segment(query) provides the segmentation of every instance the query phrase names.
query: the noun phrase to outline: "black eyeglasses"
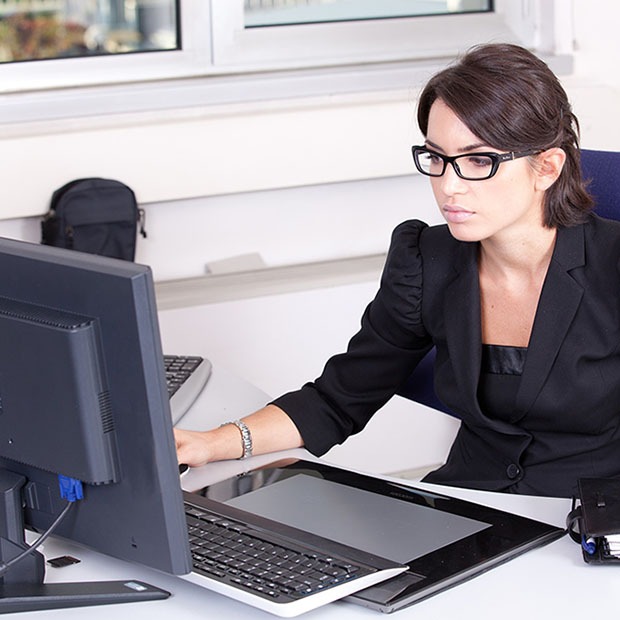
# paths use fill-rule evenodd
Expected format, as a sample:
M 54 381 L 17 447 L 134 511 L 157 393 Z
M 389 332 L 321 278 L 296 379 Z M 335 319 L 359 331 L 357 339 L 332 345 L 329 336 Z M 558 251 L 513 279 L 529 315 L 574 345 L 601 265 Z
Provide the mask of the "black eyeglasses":
M 499 154 L 489 152 L 465 154 L 451 157 L 443 155 L 428 149 L 424 146 L 412 146 L 412 153 L 416 167 L 422 174 L 433 177 L 440 177 L 445 173 L 446 167 L 450 162 L 459 178 L 475 181 L 489 179 L 495 175 L 501 163 L 540 153 L 540 150 L 532 150 L 520 152 L 512 152 Z

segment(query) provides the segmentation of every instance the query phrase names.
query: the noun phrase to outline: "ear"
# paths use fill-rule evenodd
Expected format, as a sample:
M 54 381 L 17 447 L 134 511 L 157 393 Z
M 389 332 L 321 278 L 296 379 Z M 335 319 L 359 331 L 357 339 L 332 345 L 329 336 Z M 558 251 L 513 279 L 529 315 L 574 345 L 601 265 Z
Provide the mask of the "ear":
M 563 149 L 556 147 L 544 151 L 537 156 L 537 164 L 536 185 L 538 190 L 545 191 L 557 180 L 560 175 L 566 160 L 566 154 Z

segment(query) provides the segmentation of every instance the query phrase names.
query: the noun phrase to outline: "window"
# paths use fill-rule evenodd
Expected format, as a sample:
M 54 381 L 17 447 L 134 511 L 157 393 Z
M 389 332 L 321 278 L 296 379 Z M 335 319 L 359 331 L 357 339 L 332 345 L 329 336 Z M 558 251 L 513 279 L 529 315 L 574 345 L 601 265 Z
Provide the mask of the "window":
M 556 13 L 571 14 L 570 7 L 558 0 L 497 0 L 493 2 L 476 0 L 386 0 L 382 2 L 363 0 L 211 0 L 211 31 L 213 50 L 213 71 L 255 71 L 344 66 L 409 61 L 424 61 L 450 58 L 460 51 L 479 43 L 494 40 L 513 41 L 553 54 L 558 46 L 556 39 L 561 34 L 555 27 Z M 381 20 L 376 12 L 379 7 L 382 13 Z
M 98 33 L 89 44 L 73 44 L 48 54 L 56 59 L 13 63 L 0 42 L 0 95 L 20 95 L 4 99 L 4 122 L 98 113 L 159 109 L 204 102 L 223 103 L 410 87 L 421 74 L 427 75 L 463 49 L 484 41 L 512 40 L 552 56 L 559 50 L 570 50 L 572 35 L 569 29 L 557 29 L 558 15 L 571 14 L 563 0 L 317 0 L 0 0 L 0 26 L 6 24 L 16 6 L 23 17 L 37 15 L 35 8 L 47 7 L 43 14 L 71 18 L 85 32 Z M 381 8 L 382 18 L 378 18 L 377 7 Z M 82 45 L 82 55 L 74 53 Z M 565 43 L 558 41 L 561 32 Z
M 0 93 L 28 92 L 70 87 L 115 85 L 205 74 L 210 67 L 209 0 L 0 0 L 0 26 L 3 35 L 13 20 L 35 24 L 45 21 L 60 32 L 68 28 L 77 32 L 75 40 L 69 42 L 69 36 L 58 36 L 54 50 L 38 50 L 40 60 L 25 62 L 6 62 L 23 58 L 11 58 L 12 52 L 2 51 L 4 36 L 0 36 L 0 55 L 5 62 L 0 63 Z

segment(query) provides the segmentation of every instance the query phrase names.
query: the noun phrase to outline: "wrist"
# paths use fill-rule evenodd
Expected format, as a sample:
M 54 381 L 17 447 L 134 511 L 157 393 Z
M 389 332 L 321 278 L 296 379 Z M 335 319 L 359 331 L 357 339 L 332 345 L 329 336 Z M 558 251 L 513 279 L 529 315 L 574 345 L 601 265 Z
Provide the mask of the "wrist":
M 247 425 L 241 420 L 237 419 L 223 424 L 220 427 L 232 426 L 236 428 L 240 436 L 241 454 L 240 459 L 245 459 L 252 456 L 253 446 L 252 435 Z

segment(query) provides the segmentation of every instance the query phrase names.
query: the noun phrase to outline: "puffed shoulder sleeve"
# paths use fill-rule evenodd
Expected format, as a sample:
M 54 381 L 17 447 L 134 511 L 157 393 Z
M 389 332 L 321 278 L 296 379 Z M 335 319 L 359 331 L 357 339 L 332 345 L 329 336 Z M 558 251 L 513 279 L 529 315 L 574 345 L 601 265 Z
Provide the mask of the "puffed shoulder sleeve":
M 379 292 L 368 309 L 369 319 L 386 338 L 405 347 L 409 342 L 416 347 L 418 339 L 426 336 L 422 321 L 422 311 L 423 261 L 420 250 L 420 238 L 427 225 L 419 220 L 409 220 L 399 225 L 393 232 L 391 242 L 381 280 Z
M 420 238 L 428 226 L 423 222 L 412 220 L 399 225 L 394 231 L 377 295 L 364 312 L 360 329 L 349 342 L 346 352 L 332 357 L 326 364 L 320 377 L 300 390 L 286 394 L 273 402 L 287 413 L 296 425 L 304 440 L 305 447 L 319 456 L 337 443 L 341 443 L 350 435 L 361 431 L 374 413 L 392 397 L 432 345 L 430 337 L 424 328 L 421 309 L 422 301 L 423 262 L 420 250 Z

